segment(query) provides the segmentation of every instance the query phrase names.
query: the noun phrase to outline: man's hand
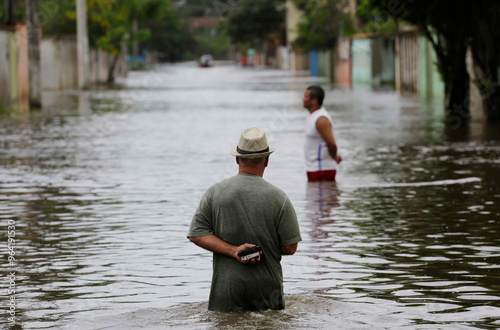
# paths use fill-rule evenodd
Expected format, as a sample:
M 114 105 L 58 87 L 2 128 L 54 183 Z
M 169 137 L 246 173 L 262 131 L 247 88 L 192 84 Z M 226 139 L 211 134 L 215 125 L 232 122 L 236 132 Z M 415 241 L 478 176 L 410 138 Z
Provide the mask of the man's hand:
M 189 240 L 199 246 L 207 250 L 234 258 L 239 262 L 245 264 L 255 264 L 256 262 L 260 262 L 260 256 L 252 259 L 243 261 L 238 255 L 238 253 L 248 248 L 254 247 L 257 245 L 247 243 L 237 246 L 230 244 L 222 240 L 214 235 L 205 235 L 207 236 L 195 237 L 189 237 Z M 259 252 L 262 254 L 262 251 Z
M 251 248 L 257 246 L 254 244 L 245 243 L 237 247 L 233 256 L 233 257 L 241 263 L 246 264 L 255 264 L 256 262 L 260 262 L 261 260 L 260 256 L 247 260 L 243 261 L 238 255 L 238 253 L 246 249 Z M 262 254 L 262 251 L 260 251 L 260 254 Z
M 337 153 L 336 155 L 336 159 L 335 159 L 338 165 L 342 160 L 342 157 Z

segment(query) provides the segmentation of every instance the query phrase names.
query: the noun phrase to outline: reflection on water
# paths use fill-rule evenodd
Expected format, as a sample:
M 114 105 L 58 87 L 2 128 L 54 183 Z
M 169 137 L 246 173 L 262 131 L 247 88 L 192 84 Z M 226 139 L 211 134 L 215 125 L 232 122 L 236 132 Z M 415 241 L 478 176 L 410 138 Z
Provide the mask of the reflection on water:
M 217 67 L 207 71 L 187 66 L 165 66 L 154 72 L 132 72 L 119 88 L 70 93 L 45 93 L 43 112 L 0 119 L 0 215 L 2 243 L 7 241 L 7 220 L 16 220 L 17 293 L 19 324 L 26 329 L 61 328 L 91 329 L 162 328 L 398 328 L 500 328 L 500 189 L 498 174 L 500 163 L 500 127 L 474 121 L 462 131 L 444 126 L 440 104 L 423 104 L 418 100 L 388 92 L 327 90 L 325 105 L 335 121 L 335 134 L 344 160 L 337 174 L 338 183 L 307 183 L 302 157 L 302 143 L 306 112 L 300 105 L 305 86 L 324 81 L 283 71 Z M 237 165 L 229 154 L 242 130 L 250 125 L 265 128 L 270 144 L 276 148 L 264 178 L 285 190 L 296 207 L 303 238 L 296 255 L 283 257 L 287 309 L 283 311 L 237 314 L 214 313 L 206 311 L 211 275 L 211 254 L 187 242 L 186 235 L 190 220 L 203 192 L 214 182 L 237 173 Z M 0 289 L 6 290 L 8 283 L 1 282 Z
M 307 218 L 311 223 L 313 229 L 310 233 L 310 237 L 319 239 L 326 238 L 331 234 L 334 234 L 331 229 L 333 228 L 332 225 L 335 221 L 336 214 L 334 212 L 336 207 L 340 206 L 338 199 L 339 191 L 336 182 L 307 182 L 306 199 L 305 209 Z

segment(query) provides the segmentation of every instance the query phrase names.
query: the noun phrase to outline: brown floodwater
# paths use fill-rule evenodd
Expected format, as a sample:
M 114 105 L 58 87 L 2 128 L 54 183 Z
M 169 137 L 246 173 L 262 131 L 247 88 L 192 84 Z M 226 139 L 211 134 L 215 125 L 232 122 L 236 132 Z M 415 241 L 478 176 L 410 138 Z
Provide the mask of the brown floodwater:
M 133 72 L 113 88 L 84 91 L 45 92 L 43 111 L 26 115 L 2 116 L 0 120 L 0 235 L 4 257 L 0 266 L 3 274 L 15 273 L 16 328 L 31 329 L 234 328 L 261 329 L 308 328 L 369 329 L 393 328 L 402 329 L 471 329 L 500 327 L 500 126 L 473 121 L 463 129 L 445 126 L 441 102 L 399 95 L 393 91 L 347 90 L 332 89 L 324 80 L 289 71 L 246 69 L 230 66 L 199 69 L 193 64 L 162 66 L 151 72 Z M 237 173 L 237 164 L 229 154 L 244 127 L 259 126 L 266 131 L 271 146 L 276 148 L 263 178 L 285 190 L 297 210 L 303 239 L 295 255 L 282 258 L 287 309 L 260 313 L 226 314 L 206 311 L 211 278 L 211 254 L 188 242 L 186 236 L 191 217 L 204 191 L 212 184 Z M 302 151 L 306 110 L 302 108 L 303 89 L 312 83 L 320 83 L 326 90 L 325 106 L 335 121 L 334 131 L 343 160 L 337 175 L 337 183 L 307 183 Z M 8 226 L 15 223 L 15 261 L 9 266 L 7 258 Z M 0 289 L 6 293 L 11 282 L 4 275 Z M 0 319 L 8 325 L 7 312 Z M 7 311 L 8 299 L 3 299 L 3 308 Z

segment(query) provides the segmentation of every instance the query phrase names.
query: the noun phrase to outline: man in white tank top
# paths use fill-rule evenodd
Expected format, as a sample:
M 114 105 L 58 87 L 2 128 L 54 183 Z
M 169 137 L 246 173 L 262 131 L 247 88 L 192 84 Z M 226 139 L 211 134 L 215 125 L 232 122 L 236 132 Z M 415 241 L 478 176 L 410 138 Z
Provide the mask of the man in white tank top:
M 337 146 L 333 134 L 333 122 L 330 116 L 326 110 L 322 105 L 324 97 L 324 92 L 322 88 L 318 86 L 309 86 L 306 90 L 303 99 L 303 106 L 310 111 L 306 122 L 304 151 L 307 175 L 309 181 L 335 181 L 336 170 L 337 166 L 342 160 L 341 156 L 337 152 Z

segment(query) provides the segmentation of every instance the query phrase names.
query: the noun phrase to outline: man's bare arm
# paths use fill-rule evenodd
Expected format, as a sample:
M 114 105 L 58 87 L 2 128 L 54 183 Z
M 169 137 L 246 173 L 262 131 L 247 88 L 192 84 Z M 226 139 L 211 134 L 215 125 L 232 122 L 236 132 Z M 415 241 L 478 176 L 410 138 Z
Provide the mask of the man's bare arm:
M 253 264 L 260 261 L 260 257 L 244 261 L 238 256 L 238 253 L 248 248 L 254 247 L 256 245 L 247 243 L 237 246 L 228 243 L 222 240 L 214 235 L 205 235 L 207 236 L 195 237 L 189 237 L 189 240 L 195 244 L 203 248 L 212 252 L 225 255 L 233 258 L 237 260 L 242 263 L 246 264 L 250 263 Z
M 299 243 L 293 243 L 295 244 L 285 245 L 284 245 L 280 247 L 282 256 L 283 255 L 292 255 L 296 252 L 298 244 Z
M 341 163 L 342 159 L 339 154 L 338 156 L 336 142 L 334 138 L 331 124 L 329 120 L 325 117 L 320 117 L 316 122 L 316 128 L 326 144 L 330 155 L 337 163 Z

